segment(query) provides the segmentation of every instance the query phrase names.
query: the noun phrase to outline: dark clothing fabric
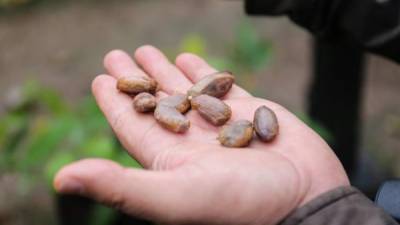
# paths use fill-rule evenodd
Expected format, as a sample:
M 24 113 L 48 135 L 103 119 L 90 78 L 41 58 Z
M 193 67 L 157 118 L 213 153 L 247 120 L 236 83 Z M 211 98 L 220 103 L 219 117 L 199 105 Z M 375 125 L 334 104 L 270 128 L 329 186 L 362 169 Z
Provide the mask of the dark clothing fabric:
M 387 57 L 400 63 L 400 0 L 245 0 L 246 13 L 253 15 L 288 15 L 294 22 L 308 30 L 320 40 L 330 43 L 346 43 L 355 48 L 361 48 Z M 279 224 L 282 225 L 354 225 L 358 224 L 369 225 L 393 225 L 397 223 L 381 209 L 376 206 L 364 195 L 353 187 L 341 187 L 324 194 L 318 197 L 304 206 L 296 210 Z
M 398 225 L 395 221 L 381 209 L 377 207 L 367 198 L 355 188 L 347 186 L 348 187 L 340 187 L 322 195 L 313 200 L 302 207 L 296 210 L 280 223 L 280 225 L 358 225 Z
M 364 69 L 364 52 L 358 47 L 348 43 L 339 43 L 322 40 L 316 37 L 313 47 L 313 67 L 312 76 L 309 88 L 308 99 L 308 114 L 312 120 L 320 124 L 329 131 L 330 137 L 327 141 L 329 145 L 334 151 L 340 160 L 351 180 L 355 179 L 357 168 L 357 158 L 359 146 L 360 120 L 363 84 L 365 79 Z M 373 192 L 372 197 L 377 190 L 368 190 L 362 189 L 363 192 Z
M 296 23 L 307 29 L 320 38 L 349 41 L 357 44 L 369 51 L 380 54 L 400 63 L 400 0 L 246 0 L 245 5 L 247 13 L 254 15 L 287 15 Z

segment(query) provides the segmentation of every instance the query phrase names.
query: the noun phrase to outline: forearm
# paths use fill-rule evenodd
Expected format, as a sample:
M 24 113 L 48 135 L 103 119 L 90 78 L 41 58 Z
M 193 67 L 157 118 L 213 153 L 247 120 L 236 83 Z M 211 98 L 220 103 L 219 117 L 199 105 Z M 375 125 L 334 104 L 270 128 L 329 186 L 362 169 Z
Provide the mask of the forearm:
M 397 225 L 397 223 L 381 209 L 377 207 L 366 197 L 359 191 L 352 187 L 340 187 L 318 197 L 302 207 L 296 210 L 280 223 L 280 225 L 313 225 L 317 224 L 332 225 L 356 225 L 360 224 L 367 225 Z
M 246 9 L 247 13 L 255 15 L 280 15 L 287 14 L 295 22 L 318 36 L 329 39 L 343 40 L 347 41 L 351 40 L 370 51 L 386 56 L 398 62 L 400 62 L 400 29 L 400 21 L 398 18 L 400 11 L 400 1 L 380 0 L 382 1 L 370 0 L 272 0 L 268 1 L 258 0 L 246 0 Z

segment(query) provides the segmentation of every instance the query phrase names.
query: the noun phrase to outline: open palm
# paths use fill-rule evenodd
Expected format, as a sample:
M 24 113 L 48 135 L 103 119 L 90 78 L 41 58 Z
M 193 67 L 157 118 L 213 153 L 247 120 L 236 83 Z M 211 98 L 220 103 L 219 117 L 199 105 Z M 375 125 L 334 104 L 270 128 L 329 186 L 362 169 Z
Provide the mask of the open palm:
M 280 126 L 280 134 L 271 144 L 254 140 L 249 147 L 240 149 L 230 149 L 221 146 L 217 140 L 218 128 L 211 125 L 199 116 L 196 111 L 190 111 L 187 115 L 191 122 L 191 128 L 184 134 L 171 133 L 157 124 L 152 115 L 140 114 L 133 110 L 131 97 L 119 92 L 116 88 L 116 78 L 127 75 L 151 76 L 159 82 L 162 91 L 156 94 L 160 98 L 175 93 L 185 93 L 193 84 L 204 76 L 216 71 L 203 60 L 193 54 L 181 54 L 173 66 L 160 51 L 150 46 L 145 46 L 138 49 L 135 54 L 135 62 L 123 51 L 113 51 L 107 55 L 104 62 L 109 75 L 100 75 L 93 81 L 93 91 L 97 101 L 119 139 L 130 154 L 148 170 L 126 169 L 112 162 L 98 159 L 85 160 L 69 165 L 59 172 L 55 181 L 56 188 L 61 192 L 85 195 L 118 208 L 130 214 L 161 222 L 177 224 L 275 224 L 292 211 L 322 193 L 342 185 L 348 185 L 348 180 L 339 162 L 331 150 L 321 138 L 284 108 L 275 103 L 253 97 L 238 86 L 233 87 L 224 100 L 232 109 L 232 121 L 243 119 L 252 120 L 254 112 L 260 105 L 266 105 L 276 112 Z

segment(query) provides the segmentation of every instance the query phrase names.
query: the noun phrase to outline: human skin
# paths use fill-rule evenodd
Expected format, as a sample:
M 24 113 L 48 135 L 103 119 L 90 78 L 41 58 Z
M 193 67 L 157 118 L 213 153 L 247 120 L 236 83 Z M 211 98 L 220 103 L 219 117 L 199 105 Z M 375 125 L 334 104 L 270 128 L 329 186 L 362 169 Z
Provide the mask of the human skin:
M 193 84 L 204 76 L 217 71 L 198 56 L 186 53 L 179 55 L 173 65 L 157 48 L 150 46 L 142 46 L 136 50 L 133 61 L 127 53 L 120 50 L 115 50 L 107 54 L 104 60 L 104 65 L 109 74 L 97 76 L 91 85 L 97 102 L 117 136 L 129 154 L 141 163 L 145 169 L 125 168 L 111 161 L 100 159 L 86 159 L 68 165 L 59 171 L 53 184 L 59 193 L 83 195 L 121 210 L 131 215 L 167 224 L 276 224 L 283 219 L 292 211 L 320 195 L 337 187 L 349 185 L 349 181 L 338 159 L 322 138 L 282 106 L 270 101 L 254 97 L 236 84 L 223 100 L 232 107 L 232 122 L 243 118 L 252 121 L 254 112 L 259 106 L 266 105 L 276 113 L 280 127 L 280 133 L 272 143 L 264 143 L 255 139 L 248 148 L 236 149 L 222 147 L 216 139 L 219 128 L 212 126 L 199 116 L 197 112 L 192 110 L 187 115 L 191 122 L 191 128 L 184 134 L 171 133 L 157 124 L 152 115 L 141 114 L 134 111 L 131 97 L 118 91 L 116 87 L 116 79 L 121 76 L 134 74 L 154 77 L 159 83 L 162 90 L 156 94 L 158 98 L 178 92 L 185 93 Z

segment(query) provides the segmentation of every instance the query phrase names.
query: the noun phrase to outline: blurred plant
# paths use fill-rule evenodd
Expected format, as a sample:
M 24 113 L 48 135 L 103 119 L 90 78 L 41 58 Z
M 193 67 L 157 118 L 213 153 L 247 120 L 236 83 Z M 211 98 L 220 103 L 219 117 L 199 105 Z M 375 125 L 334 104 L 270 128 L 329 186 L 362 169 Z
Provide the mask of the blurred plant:
M 50 185 L 56 172 L 66 164 L 79 159 L 90 157 L 99 157 L 117 161 L 127 166 L 136 167 L 141 166 L 128 156 L 116 140 L 104 117 L 92 97 L 88 97 L 74 107 L 68 104 L 56 91 L 44 87 L 35 82 L 28 82 L 14 93 L 19 93 L 7 101 L 7 113 L 0 117 L 0 156 L 0 171 L 20 173 L 28 178 L 34 174 L 40 177 L 46 178 Z
M 15 7 L 18 6 L 26 4 L 32 1 L 30 0 L 0 0 L 0 7 L 5 8 Z
M 247 21 L 243 21 L 236 29 L 234 42 L 230 44 L 228 48 L 230 50 L 228 55 L 232 65 L 234 65 L 234 68 L 240 72 L 255 73 L 264 68 L 272 55 L 271 43 L 261 38 L 253 26 Z
M 297 113 L 296 115 L 306 124 L 322 137 L 324 140 L 330 143 L 334 142 L 334 138 L 330 131 L 322 125 L 305 114 Z
M 384 122 L 384 128 L 386 133 L 395 138 L 400 139 L 400 116 L 395 114 L 391 114 L 391 115 L 386 116 Z
M 189 52 L 197 55 L 203 57 L 207 57 L 207 51 L 206 46 L 207 44 L 205 40 L 201 35 L 197 34 L 189 34 L 185 36 L 185 37 L 181 42 L 180 46 L 180 50 L 184 52 Z
M 23 188 L 28 189 L 44 180 L 51 186 L 54 176 L 60 168 L 67 164 L 80 159 L 91 157 L 104 158 L 116 161 L 125 166 L 138 167 L 141 166 L 124 151 L 110 129 L 104 117 L 92 97 L 86 97 L 74 107 L 67 103 L 56 91 L 42 86 L 35 82 L 30 81 L 20 88 L 12 90 L 6 100 L 6 113 L 0 116 L 0 169 L 1 173 L 19 173 L 25 184 Z M 91 224 L 96 225 L 108 224 L 115 217 L 115 211 L 103 206 L 96 205 L 90 216 Z
M 181 41 L 180 51 L 193 53 L 203 57 L 213 66 L 219 70 L 228 70 L 232 72 L 236 75 L 237 82 L 246 89 L 251 91 L 253 93 L 259 93 L 257 83 L 258 85 L 256 74 L 261 70 L 266 67 L 272 55 L 272 46 L 270 42 L 265 40 L 259 35 L 254 27 L 246 19 L 235 28 L 232 42 L 228 43 L 224 46 L 225 52 L 222 56 L 211 55 L 207 50 L 207 42 L 200 34 L 189 34 Z

